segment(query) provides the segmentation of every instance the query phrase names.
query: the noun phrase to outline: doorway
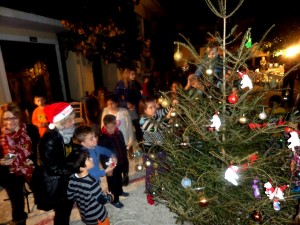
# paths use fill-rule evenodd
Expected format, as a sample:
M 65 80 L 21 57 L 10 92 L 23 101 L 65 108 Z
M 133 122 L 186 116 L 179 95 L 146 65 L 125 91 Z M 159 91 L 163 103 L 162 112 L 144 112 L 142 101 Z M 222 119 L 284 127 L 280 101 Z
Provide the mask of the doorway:
M 32 111 L 36 107 L 33 103 L 33 99 L 36 94 L 43 95 L 46 97 L 48 103 L 60 101 L 64 100 L 63 96 L 62 87 L 60 79 L 55 48 L 55 45 L 51 44 L 32 43 L 11 41 L 0 41 L 3 59 L 12 101 L 16 102 Z

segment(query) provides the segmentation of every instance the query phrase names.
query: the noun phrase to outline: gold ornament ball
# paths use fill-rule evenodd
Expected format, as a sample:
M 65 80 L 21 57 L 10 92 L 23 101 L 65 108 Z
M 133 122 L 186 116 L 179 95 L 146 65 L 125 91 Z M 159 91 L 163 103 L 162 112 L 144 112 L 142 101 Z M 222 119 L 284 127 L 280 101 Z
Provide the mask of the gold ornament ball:
M 180 51 L 176 51 L 174 54 L 174 56 L 173 56 L 175 61 L 178 62 L 181 60 L 182 60 L 183 56 L 183 55 Z
M 158 103 L 161 104 L 162 104 L 162 103 L 164 99 L 162 96 L 158 98 Z
M 243 116 L 239 118 L 239 122 L 242 124 L 246 124 L 248 121 L 248 119 L 244 116 Z
M 202 207 L 206 207 L 209 203 L 208 199 L 204 197 L 200 197 L 199 201 L 199 205 Z
M 138 172 L 143 170 L 143 168 L 142 164 L 137 164 L 135 168 L 137 170 L 135 171 L 139 171 Z
M 155 154 L 151 153 L 149 154 L 149 158 L 154 160 L 155 158 Z
M 176 112 L 174 111 L 173 112 L 172 111 L 170 115 L 172 116 L 170 117 L 175 117 L 176 116 Z
M 161 104 L 163 106 L 161 107 L 168 108 L 170 104 L 170 102 L 166 99 L 164 99 Z
M 156 169 L 159 167 L 159 164 L 156 162 L 153 163 L 153 168 Z

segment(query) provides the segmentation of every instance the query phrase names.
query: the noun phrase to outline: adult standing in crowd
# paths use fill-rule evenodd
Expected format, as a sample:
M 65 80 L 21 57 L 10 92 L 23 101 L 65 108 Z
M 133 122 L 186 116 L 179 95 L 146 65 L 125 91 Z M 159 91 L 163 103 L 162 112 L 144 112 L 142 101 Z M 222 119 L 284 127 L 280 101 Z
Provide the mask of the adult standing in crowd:
M 41 139 L 39 146 L 40 160 L 40 166 L 35 171 L 33 178 L 33 191 L 35 195 L 35 200 L 38 208 L 44 210 L 49 210 L 54 209 L 55 214 L 54 219 L 54 225 L 69 225 L 69 220 L 73 205 L 73 201 L 67 200 L 67 190 L 68 180 L 71 173 L 67 166 L 67 155 L 72 151 L 72 139 L 75 128 L 75 124 L 74 120 L 75 114 L 73 109 L 70 104 L 63 102 L 59 102 L 46 106 L 44 109 L 46 115 L 50 123 L 48 128 Z
M 136 106 L 136 109 L 140 108 L 139 107 L 139 102 L 142 98 L 142 89 L 141 85 L 136 79 L 136 68 L 133 66 L 129 66 L 124 69 L 124 70 L 122 79 L 117 82 L 114 92 L 118 97 L 120 101 L 120 107 L 126 108 L 127 106 L 127 100 L 130 99 L 133 101 Z
M 1 141 L 0 150 L 0 184 L 6 191 L 10 200 L 12 209 L 12 221 L 8 224 L 26 225 L 27 214 L 24 210 L 25 203 L 24 200 L 25 182 L 30 183 L 37 156 L 37 146 L 39 139 L 39 134 L 38 130 L 34 125 L 24 123 L 26 122 L 21 119 L 24 118 L 23 113 L 16 103 L 11 102 L 2 105 L 0 109 L 0 116 L 1 134 L 0 143 Z

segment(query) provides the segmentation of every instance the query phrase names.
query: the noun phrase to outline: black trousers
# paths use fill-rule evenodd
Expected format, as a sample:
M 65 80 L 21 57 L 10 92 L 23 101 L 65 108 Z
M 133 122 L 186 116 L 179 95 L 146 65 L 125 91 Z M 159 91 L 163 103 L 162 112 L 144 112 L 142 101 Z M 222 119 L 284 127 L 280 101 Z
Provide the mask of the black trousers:
M 60 204 L 57 204 L 54 208 L 55 215 L 54 218 L 54 225 L 69 225 L 69 223 L 70 217 L 74 202 L 66 199 L 61 201 L 60 200 Z
M 117 164 L 113 171 L 113 175 L 111 176 L 106 176 L 107 180 L 108 188 L 110 192 L 114 195 L 114 203 L 119 201 L 119 196 L 123 193 L 122 182 L 122 166 L 121 164 Z
M 8 171 L 4 173 L 0 173 L 0 186 L 2 186 L 6 191 L 8 196 L 11 203 L 12 211 L 12 217 L 13 221 L 27 220 L 27 214 L 24 210 L 25 203 L 24 198 L 24 190 L 25 180 L 23 176 L 18 176 L 13 173 L 9 173 L 9 171 Z

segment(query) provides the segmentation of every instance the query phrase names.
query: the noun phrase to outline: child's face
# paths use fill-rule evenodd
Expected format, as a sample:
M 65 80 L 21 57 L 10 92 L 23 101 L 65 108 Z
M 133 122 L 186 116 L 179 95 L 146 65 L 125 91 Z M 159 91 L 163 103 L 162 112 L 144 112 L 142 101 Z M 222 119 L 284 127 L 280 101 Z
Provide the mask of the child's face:
M 34 104 L 38 106 L 43 106 L 45 103 L 45 99 L 41 97 L 38 97 L 34 99 Z
M 134 72 L 136 71 L 130 71 L 129 78 L 131 80 L 135 80 L 136 73 Z
M 133 110 L 134 110 L 135 106 L 135 105 L 129 102 L 127 102 L 127 105 L 128 109 Z
M 91 149 L 89 148 L 94 148 L 97 144 L 98 138 L 97 140 L 97 136 L 93 133 L 91 133 L 87 135 L 86 136 L 83 142 L 81 142 L 81 145 L 85 147 Z
M 157 108 L 156 102 L 154 101 L 152 102 L 147 103 L 147 108 L 144 110 L 146 111 L 144 111 L 147 116 L 152 117 L 156 114 Z
M 118 107 L 118 105 L 114 102 L 110 100 L 107 101 L 107 106 L 109 110 L 116 110 Z
M 114 134 L 116 127 L 116 122 L 112 123 L 109 123 L 105 125 L 106 129 L 109 134 Z

